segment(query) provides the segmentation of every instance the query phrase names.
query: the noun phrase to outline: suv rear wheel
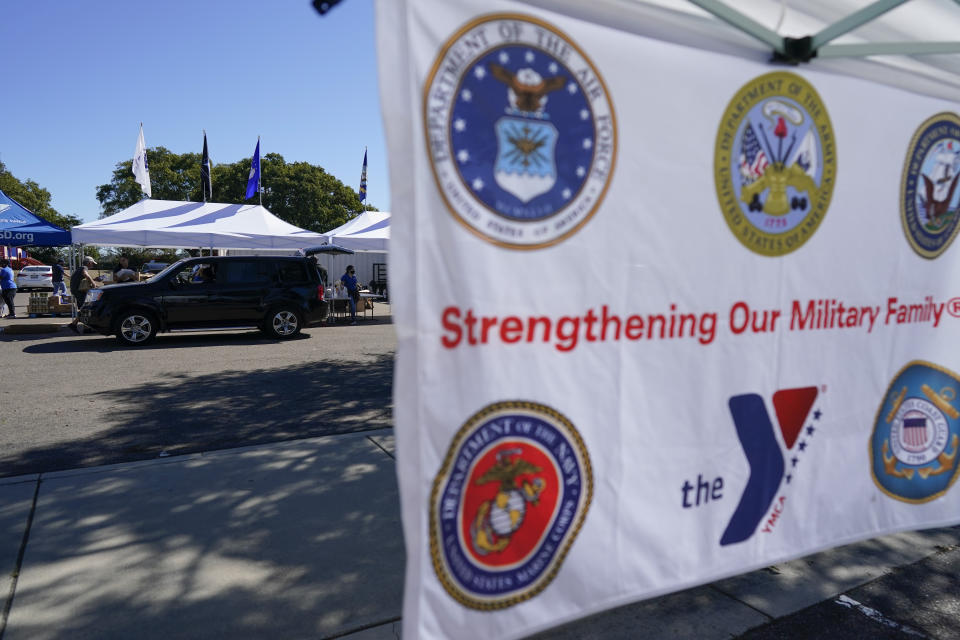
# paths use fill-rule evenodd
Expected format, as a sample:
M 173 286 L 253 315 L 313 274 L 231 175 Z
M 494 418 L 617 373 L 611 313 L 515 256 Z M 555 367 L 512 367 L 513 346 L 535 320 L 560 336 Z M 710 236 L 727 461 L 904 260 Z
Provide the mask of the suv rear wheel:
M 119 343 L 130 346 L 139 346 L 149 343 L 155 338 L 158 329 L 157 320 L 151 313 L 143 311 L 129 311 L 123 313 L 119 319 L 116 335 Z
M 293 338 L 301 332 L 302 324 L 299 315 L 295 310 L 288 307 L 282 307 L 273 310 L 268 313 L 264 322 L 264 332 L 271 337 L 279 339 L 286 339 Z

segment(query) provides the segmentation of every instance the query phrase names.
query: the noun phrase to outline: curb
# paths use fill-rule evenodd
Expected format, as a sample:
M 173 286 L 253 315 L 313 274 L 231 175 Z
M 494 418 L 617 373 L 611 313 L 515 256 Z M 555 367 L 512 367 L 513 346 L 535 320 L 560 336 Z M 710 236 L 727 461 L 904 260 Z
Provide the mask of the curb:
M 35 323 L 33 324 L 12 324 L 4 327 L 0 327 L 0 333 L 11 335 L 20 335 L 42 333 L 56 333 L 65 325 L 57 323 Z
M 41 477 L 45 480 L 82 475 L 88 475 L 140 469 L 140 468 L 189 462 L 203 459 L 207 460 L 229 456 L 247 454 L 256 451 L 264 451 L 281 449 L 313 444 L 323 441 L 342 438 L 371 438 L 393 434 L 393 427 L 385 427 L 375 429 L 309 437 L 275 442 L 247 445 L 223 449 L 213 449 L 206 451 L 167 455 L 161 457 L 60 470 L 43 472 L 36 472 L 0 478 L 0 485 L 15 484 L 35 481 Z M 382 445 L 373 443 L 387 455 L 394 458 Z

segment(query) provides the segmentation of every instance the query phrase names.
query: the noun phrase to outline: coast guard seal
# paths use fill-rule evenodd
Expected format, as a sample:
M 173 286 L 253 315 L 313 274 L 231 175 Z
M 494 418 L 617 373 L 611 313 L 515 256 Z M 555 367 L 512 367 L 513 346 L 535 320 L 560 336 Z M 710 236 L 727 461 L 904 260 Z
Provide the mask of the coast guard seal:
M 576 429 L 563 415 L 544 405 L 521 401 L 505 401 L 490 405 L 473 415 L 456 434 L 433 485 L 430 500 L 430 549 L 434 569 L 445 590 L 462 605 L 482 610 L 506 608 L 535 596 L 553 580 L 583 523 L 592 498 L 593 484 L 591 465 L 585 445 Z
M 870 444 L 872 476 L 878 487 L 891 498 L 912 503 L 928 502 L 946 493 L 957 477 L 957 452 L 960 447 L 960 411 L 957 407 L 957 391 L 960 387 L 960 376 L 940 366 L 925 361 L 914 361 L 907 364 L 894 378 L 878 411 Z
M 906 237 L 915 252 L 925 258 L 934 259 L 947 250 L 960 229 L 960 205 L 960 190 L 956 189 L 960 174 L 960 118 L 956 114 L 944 112 L 929 118 L 916 131 L 908 148 L 902 177 L 900 198 L 901 220 Z
M 836 153 L 833 130 L 826 108 L 813 86 L 800 76 L 786 72 L 773 72 L 758 77 L 745 84 L 732 99 L 723 115 L 715 144 L 714 178 L 719 203 L 728 226 L 740 242 L 750 250 L 765 256 L 782 256 L 798 249 L 813 235 L 824 218 L 831 199 L 836 177 Z
M 553 245 L 578 230 L 597 211 L 612 177 L 616 152 L 616 124 L 612 103 L 602 77 L 581 49 L 565 34 L 535 17 L 515 14 L 491 14 L 468 23 L 445 43 L 424 85 L 424 118 L 427 150 L 438 188 L 450 212 L 471 231 L 497 245 L 521 250 Z

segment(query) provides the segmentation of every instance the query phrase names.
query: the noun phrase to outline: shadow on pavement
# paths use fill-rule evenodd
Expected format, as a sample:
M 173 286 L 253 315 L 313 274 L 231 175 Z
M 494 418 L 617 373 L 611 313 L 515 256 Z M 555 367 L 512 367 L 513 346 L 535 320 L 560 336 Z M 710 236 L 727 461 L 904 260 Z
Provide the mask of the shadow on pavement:
M 916 640 L 920 638 L 935 638 L 939 640 L 957 640 L 960 636 L 957 620 L 956 594 L 960 591 L 960 555 L 958 545 L 942 545 L 934 555 L 884 575 L 878 579 L 850 591 L 842 597 L 831 598 L 793 614 L 773 621 L 740 636 L 741 640 L 807 640 L 812 629 L 816 629 L 816 637 L 825 640 L 859 640 L 863 638 L 882 640 Z
M 102 638 L 324 638 L 398 618 L 402 588 L 403 548 L 393 461 L 364 437 L 288 443 L 277 449 L 228 452 L 140 468 L 53 477 L 42 481 L 29 547 L 4 639 Z
M 93 397 L 112 407 L 104 429 L 94 437 L 33 448 L 14 455 L 0 453 L 0 477 L 155 458 L 163 452 L 172 455 L 391 427 L 393 358 L 385 355 L 369 362 L 318 361 L 280 368 L 253 368 L 212 373 L 199 377 L 188 372 L 139 385 L 97 393 Z M 191 341 L 201 336 L 186 336 L 179 339 Z M 53 348 L 52 343 L 29 348 Z
M 239 345 L 266 344 L 276 343 L 281 341 L 266 336 L 258 331 L 215 332 L 160 334 L 152 344 L 132 348 L 138 351 L 143 351 L 225 346 L 234 344 Z M 75 334 L 69 333 L 63 336 L 73 338 L 69 340 L 50 341 L 48 335 L 46 341 L 23 348 L 25 353 L 50 355 L 86 352 L 113 352 L 131 348 L 119 345 L 114 337 L 97 334 L 83 334 L 78 338 Z M 312 336 L 308 333 L 302 333 L 291 340 L 296 341 L 309 340 Z

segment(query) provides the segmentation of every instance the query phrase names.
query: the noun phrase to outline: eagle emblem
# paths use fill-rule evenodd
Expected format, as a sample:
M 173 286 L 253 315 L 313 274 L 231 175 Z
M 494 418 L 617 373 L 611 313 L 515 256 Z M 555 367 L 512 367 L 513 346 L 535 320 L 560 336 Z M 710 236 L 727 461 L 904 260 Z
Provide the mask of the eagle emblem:
M 554 154 L 559 131 L 547 120 L 549 116 L 545 110 L 548 93 L 562 88 L 566 81 L 564 76 L 543 77 L 532 68 L 523 68 L 514 73 L 495 63 L 490 65 L 492 76 L 508 87 L 508 105 L 504 111 L 514 116 L 499 119 L 495 127 L 498 143 L 498 151 L 494 175 L 498 185 L 525 203 L 550 190 L 556 182 L 556 170 Z
M 535 17 L 515 14 L 491 14 L 469 22 L 444 44 L 426 81 L 423 111 L 426 147 L 438 188 L 451 214 L 471 231 L 496 244 L 512 248 L 538 248 L 555 244 L 578 230 L 597 211 L 612 177 L 617 147 L 617 131 L 611 99 L 601 75 L 580 47 L 563 32 Z
M 797 250 L 812 236 L 825 215 L 832 196 L 836 166 L 836 152 L 831 123 L 824 104 L 814 88 L 800 76 L 786 72 L 774 72 L 756 78 L 745 85 L 732 99 L 722 117 L 716 140 L 714 175 L 718 199 L 727 224 L 739 241 L 752 251 L 762 255 L 779 256 Z
M 454 599 L 468 607 L 484 610 L 505 608 L 535 596 L 553 580 L 585 519 L 592 496 L 593 481 L 590 460 L 580 434 L 564 416 L 550 407 L 529 401 L 503 401 L 489 405 L 472 416 L 456 434 L 442 466 L 433 483 L 430 504 L 430 546 L 433 565 L 440 583 Z
M 495 482 L 500 486 L 494 499 L 483 502 L 475 515 L 471 530 L 471 541 L 476 552 L 482 555 L 492 552 L 500 552 L 509 545 L 511 535 L 521 527 L 528 503 L 537 504 L 538 498 L 544 487 L 544 479 L 539 477 L 524 481 L 521 476 L 540 472 L 541 468 L 528 462 L 521 457 L 522 448 L 512 448 L 497 452 L 497 462 L 475 482 L 479 485 Z
M 952 113 L 940 113 L 926 120 L 915 133 L 907 152 L 901 184 L 901 220 L 907 238 L 914 250 L 923 257 L 931 259 L 938 257 L 950 246 L 960 227 L 960 192 L 957 188 L 960 177 L 960 117 Z
M 960 446 L 960 411 L 957 400 L 957 392 L 960 387 L 960 376 L 932 363 L 915 361 L 905 366 L 894 379 L 878 411 L 871 440 L 872 468 L 873 479 L 880 489 L 889 496 L 905 502 L 920 503 L 929 501 L 944 494 L 956 479 L 958 468 L 958 450 Z

